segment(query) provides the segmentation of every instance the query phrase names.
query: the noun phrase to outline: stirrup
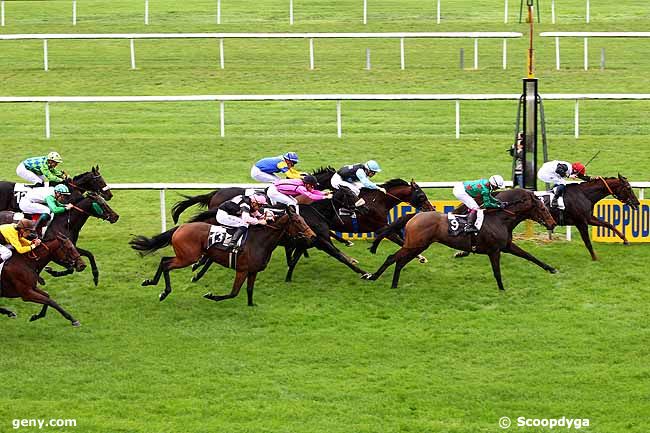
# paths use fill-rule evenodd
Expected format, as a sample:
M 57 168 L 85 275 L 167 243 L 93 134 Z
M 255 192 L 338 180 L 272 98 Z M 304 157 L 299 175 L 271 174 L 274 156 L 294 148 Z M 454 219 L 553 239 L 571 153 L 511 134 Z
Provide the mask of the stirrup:
M 359 207 L 364 205 L 366 203 L 365 200 L 366 199 L 361 198 L 356 202 L 355 203 L 355 207 Z

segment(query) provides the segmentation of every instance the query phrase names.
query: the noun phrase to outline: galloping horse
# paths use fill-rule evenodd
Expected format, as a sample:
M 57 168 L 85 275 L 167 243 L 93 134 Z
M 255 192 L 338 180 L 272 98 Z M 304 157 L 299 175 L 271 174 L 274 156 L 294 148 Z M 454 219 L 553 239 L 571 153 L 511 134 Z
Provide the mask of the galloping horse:
M 54 216 L 44 236 L 45 241 L 55 238 L 60 233 L 70 238 L 74 245 L 76 245 L 79 237 L 79 233 L 89 217 L 92 217 L 107 221 L 113 224 L 119 219 L 119 216 L 98 193 L 88 192 L 83 195 L 80 201 L 74 203 L 72 208 L 63 213 Z M 99 274 L 96 262 L 93 254 L 89 251 L 84 249 L 78 248 L 78 252 L 83 256 L 87 257 L 91 266 L 93 277 L 93 282 L 97 287 Z M 13 222 L 14 212 L 8 211 L 0 211 L 0 224 Z M 51 275 L 57 277 L 71 274 L 73 270 L 69 268 L 64 271 L 55 271 L 46 266 L 45 271 Z M 62 265 L 63 263 L 54 258 L 55 263 Z
M 185 200 L 177 202 L 172 208 L 172 216 L 174 223 L 178 223 L 179 218 L 182 212 L 193 205 L 198 205 L 203 208 L 213 209 L 224 202 L 233 198 L 238 195 L 243 195 L 246 189 L 237 187 L 218 189 L 206 194 L 194 196 L 184 196 Z M 331 178 L 337 171 L 332 167 L 322 167 L 312 173 L 318 179 L 318 189 L 322 190 L 327 189 L 331 189 Z
M 225 267 L 230 267 L 231 253 L 214 248 L 208 248 L 208 237 L 211 225 L 203 222 L 195 222 L 181 225 L 151 238 L 136 236 L 130 242 L 132 248 L 139 251 L 141 255 L 145 255 L 171 244 L 175 253 L 174 257 L 162 257 L 154 278 L 142 281 L 142 286 L 157 285 L 162 274 L 165 280 L 165 289 L 159 296 L 160 301 L 164 300 L 172 291 L 169 274 L 170 270 L 184 268 L 196 262 L 204 255 Z M 248 231 L 248 238 L 243 248 L 235 257 L 235 267 L 236 274 L 232 289 L 230 294 L 221 296 L 208 293 L 203 296 L 211 300 L 218 301 L 236 297 L 245 280 L 248 280 L 247 284 L 248 306 L 254 306 L 253 299 L 254 284 L 258 273 L 265 269 L 270 259 L 271 254 L 285 233 L 293 237 L 300 236 L 310 238 L 315 236 L 312 230 L 308 227 L 303 219 L 289 208 L 286 214 L 278 218 L 274 223 L 263 226 L 251 226 Z
M 37 287 L 39 273 L 50 260 L 55 259 L 69 267 L 74 267 L 78 272 L 86 268 L 78 252 L 71 241 L 63 235 L 58 235 L 53 239 L 44 242 L 32 251 L 24 255 L 15 253 L 12 258 L 5 263 L 0 280 L 0 296 L 8 298 L 21 298 L 26 302 L 32 302 L 44 305 L 39 313 L 31 316 L 30 322 L 45 317 L 48 307 L 55 309 L 75 326 L 80 326 L 79 321 L 75 319 L 52 299 L 47 292 Z M 11 311 L 0 307 L 0 313 L 12 318 L 17 316 Z
M 618 174 L 618 177 L 595 177 L 586 182 L 568 185 L 564 194 L 565 208 L 564 212 L 556 208 L 551 209 L 552 215 L 559 225 L 573 225 L 577 228 L 586 247 L 589 251 L 593 260 L 597 260 L 589 235 L 588 225 L 610 228 L 626 245 L 628 242 L 624 234 L 607 221 L 600 220 L 593 215 L 593 210 L 596 203 L 602 199 L 610 195 L 634 209 L 638 209 L 639 201 L 626 178 Z
M 382 231 L 373 244 L 378 243 L 388 233 L 394 233 L 401 229 L 406 221 L 404 246 L 389 257 L 374 274 L 366 274 L 361 278 L 375 280 L 392 264 L 396 263 L 392 284 L 393 289 L 397 287 L 401 270 L 409 262 L 433 243 L 438 242 L 456 249 L 489 255 L 494 276 L 500 289 L 504 290 L 501 277 L 500 262 L 500 252 L 509 253 L 532 262 L 552 273 L 558 272 L 552 267 L 542 262 L 516 245 L 512 241 L 512 231 L 523 219 L 532 219 L 552 230 L 556 225 L 551 215 L 540 200 L 532 192 L 522 189 L 515 189 L 499 193 L 500 199 L 509 203 L 506 209 L 486 210 L 482 228 L 476 236 L 472 235 L 450 236 L 448 232 L 448 219 L 446 214 L 435 212 L 423 212 L 412 217 L 398 220 Z
M 68 186 L 71 192 L 76 192 L 83 193 L 88 191 L 100 193 L 106 200 L 112 199 L 112 193 L 106 183 L 99 171 L 99 166 L 92 167 L 91 171 L 80 174 L 71 179 L 68 179 L 63 183 Z M 14 191 L 16 183 L 4 181 L 0 181 L 0 211 L 9 210 L 19 212 L 18 203 L 22 197 L 17 197 Z

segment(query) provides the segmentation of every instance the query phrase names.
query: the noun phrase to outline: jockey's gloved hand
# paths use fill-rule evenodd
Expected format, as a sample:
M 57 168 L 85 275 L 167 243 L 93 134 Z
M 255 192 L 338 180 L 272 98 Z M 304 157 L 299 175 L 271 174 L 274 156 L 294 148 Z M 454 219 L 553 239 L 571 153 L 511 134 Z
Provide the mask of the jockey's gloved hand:
M 508 202 L 502 201 L 499 203 L 499 207 L 502 209 L 503 209 L 508 206 Z
M 378 190 L 385 194 L 386 194 L 386 189 L 382 187 L 379 187 Z

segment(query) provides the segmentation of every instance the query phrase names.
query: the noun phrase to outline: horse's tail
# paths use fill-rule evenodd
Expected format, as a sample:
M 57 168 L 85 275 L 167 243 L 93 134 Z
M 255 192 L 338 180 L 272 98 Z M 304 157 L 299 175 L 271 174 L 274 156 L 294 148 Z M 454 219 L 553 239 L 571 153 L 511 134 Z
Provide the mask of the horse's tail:
M 372 254 L 376 254 L 377 249 L 380 242 L 386 237 L 398 232 L 404 228 L 405 226 L 416 214 L 409 214 L 399 218 L 390 224 L 378 230 L 375 234 L 375 238 L 370 248 L 369 249 Z
M 199 204 L 200 207 L 206 207 L 209 203 L 213 195 L 219 191 L 218 189 L 211 192 L 201 195 L 193 196 L 181 195 L 186 199 L 176 203 L 172 208 L 172 213 L 171 213 L 174 223 L 177 223 L 181 213 L 187 208 L 196 204 Z
M 151 238 L 139 235 L 134 237 L 129 243 L 132 248 L 140 252 L 142 256 L 150 254 L 159 249 L 171 244 L 172 236 L 179 227 L 175 227 Z
M 216 213 L 217 215 L 218 208 L 214 208 L 202 212 L 192 217 L 189 221 L 190 222 L 205 222 L 213 218 L 216 218 Z

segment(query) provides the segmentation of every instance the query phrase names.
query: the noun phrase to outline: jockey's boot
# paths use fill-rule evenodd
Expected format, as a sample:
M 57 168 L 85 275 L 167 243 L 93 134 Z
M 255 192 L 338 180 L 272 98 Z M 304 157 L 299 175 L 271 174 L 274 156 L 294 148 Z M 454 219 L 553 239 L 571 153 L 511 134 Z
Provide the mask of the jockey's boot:
M 565 185 L 557 185 L 554 189 L 554 196 L 551 205 L 551 207 L 559 207 L 564 210 L 563 201 L 562 199 L 562 206 L 559 206 L 558 200 L 563 197 L 566 187 Z
M 40 215 L 37 221 L 35 228 L 35 232 L 37 233 L 41 233 L 41 237 L 44 233 L 38 229 L 44 229 L 51 218 L 49 214 L 45 213 Z
M 470 212 L 468 215 L 467 223 L 464 229 L 465 234 L 466 233 L 474 233 L 478 232 L 478 229 L 477 229 L 475 224 L 477 219 L 477 210 L 473 209 L 475 210 L 470 210 Z
M 244 234 L 246 231 L 246 227 L 242 226 L 238 227 L 237 227 L 231 238 L 231 245 L 233 252 L 237 252 L 238 248 L 237 244 L 239 240 Z

